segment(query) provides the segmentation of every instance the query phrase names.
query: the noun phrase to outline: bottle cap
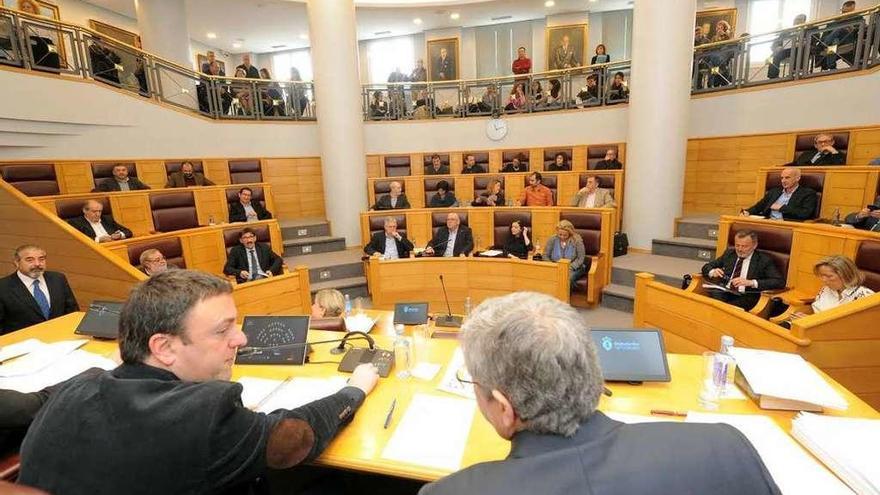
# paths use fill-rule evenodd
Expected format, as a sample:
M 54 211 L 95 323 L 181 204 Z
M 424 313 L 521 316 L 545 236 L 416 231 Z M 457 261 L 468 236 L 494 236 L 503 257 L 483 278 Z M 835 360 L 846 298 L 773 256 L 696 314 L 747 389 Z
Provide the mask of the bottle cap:
M 734 338 L 731 336 L 725 335 L 721 337 L 721 342 L 723 346 L 725 346 L 729 347 L 734 345 Z

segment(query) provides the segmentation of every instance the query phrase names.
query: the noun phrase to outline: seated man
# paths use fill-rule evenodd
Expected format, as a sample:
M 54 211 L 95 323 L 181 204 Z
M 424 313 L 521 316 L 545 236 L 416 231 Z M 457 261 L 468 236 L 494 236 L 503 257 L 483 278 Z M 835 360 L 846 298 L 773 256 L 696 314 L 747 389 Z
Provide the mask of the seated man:
M 378 210 L 401 209 L 406 209 L 411 207 L 406 196 L 402 191 L 402 187 L 401 183 L 397 181 L 392 181 L 389 187 L 390 189 L 389 194 L 383 195 L 378 199 L 371 209 Z
M 157 249 L 147 249 L 140 254 L 139 259 L 141 267 L 141 271 L 147 275 L 150 276 L 163 272 L 170 268 L 177 268 L 172 265 L 169 265 L 164 255 Z
M 784 275 L 780 274 L 775 264 L 770 256 L 758 250 L 758 237 L 754 231 L 740 230 L 735 235 L 734 248 L 728 250 L 720 257 L 705 264 L 702 268 L 702 274 L 710 282 L 731 289 L 732 292 L 715 289 L 708 289 L 708 296 L 742 308 L 748 311 L 758 302 L 761 290 L 782 289 L 786 283 Z
M 552 191 L 546 186 L 542 185 L 542 175 L 538 172 L 533 172 L 529 177 L 529 185 L 522 190 L 518 201 L 521 206 L 553 206 L 554 204 Z
M 192 163 L 188 161 L 184 161 L 181 165 L 180 171 L 169 174 L 166 188 L 176 188 L 196 186 L 211 186 L 215 185 L 212 181 L 208 179 L 201 172 L 194 172 L 194 167 Z
M 569 163 L 567 163 L 565 155 L 562 153 L 557 153 L 554 158 L 554 162 L 550 164 L 547 168 L 548 171 L 570 171 L 571 167 Z
M 754 448 L 740 431 L 729 425 L 670 422 L 625 424 L 610 418 L 597 409 L 603 389 L 603 379 L 595 345 L 583 317 L 571 306 L 545 294 L 522 292 L 484 300 L 463 325 L 460 337 L 466 367 L 470 374 L 479 410 L 501 438 L 512 442 L 507 459 L 477 464 L 421 488 L 420 495 L 466 494 L 505 495 L 535 494 L 564 495 L 587 493 L 594 495 L 631 494 L 671 494 L 756 495 L 781 493 Z
M 252 201 L 253 191 L 248 187 L 243 187 L 238 191 L 239 202 L 230 204 L 229 209 L 229 222 L 251 222 L 260 220 L 271 219 L 273 215 L 258 201 Z
M 471 229 L 467 226 L 461 225 L 460 216 L 456 213 L 448 213 L 446 221 L 446 227 L 440 227 L 435 235 L 431 240 L 425 250 L 425 254 L 429 256 L 454 257 L 464 257 L 469 255 L 474 249 L 474 242 Z
M 60 386 L 35 418 L 21 448 L 22 466 L 19 482 L 52 493 L 252 493 L 253 483 L 270 469 L 284 469 L 315 459 L 344 425 L 348 423 L 378 379 L 373 365 L 358 366 L 346 386 L 336 393 L 293 410 L 279 409 L 269 414 L 258 413 L 241 406 L 242 385 L 229 381 L 238 349 L 248 341 L 236 323 L 237 312 L 230 285 L 219 277 L 195 271 L 170 270 L 145 280 L 132 290 L 119 318 L 119 344 L 123 364 L 110 372 L 94 368 Z M 125 428 L 114 427 L 125 417 Z M 71 429 L 71 418 L 78 418 L 76 427 Z
M 103 204 L 95 200 L 87 200 L 83 207 L 83 216 L 70 219 L 68 223 L 83 234 L 99 243 L 114 241 L 133 237 L 131 230 L 116 222 L 111 215 L 102 215 L 103 209 Z
M 449 190 L 450 186 L 448 182 L 444 180 L 442 180 L 437 183 L 437 191 L 431 198 L 428 207 L 451 207 L 458 206 L 458 201 L 453 193 Z
M 92 192 L 109 192 L 139 190 L 146 190 L 151 188 L 144 184 L 136 177 L 129 177 L 129 171 L 127 165 L 119 164 L 113 167 L 112 172 L 114 180 L 103 180 Z
M 0 335 L 11 332 L 80 310 L 78 304 L 64 274 L 46 270 L 46 251 L 36 245 L 21 245 L 14 251 L 13 260 L 17 272 L 0 279 Z
M 443 165 L 439 155 L 436 154 L 431 156 L 431 164 L 425 167 L 425 175 L 446 175 L 450 173 L 449 165 Z
M 846 216 L 845 223 L 853 226 L 858 229 L 873 231 L 880 231 L 880 196 L 877 196 L 873 204 L 874 209 L 867 207 L 857 212 L 851 213 Z
M 815 151 L 810 150 L 802 152 L 796 159 L 793 164 L 796 165 L 813 165 L 817 166 L 828 165 L 844 165 L 846 162 L 846 153 L 838 150 L 834 148 L 834 139 L 832 135 L 828 134 L 818 134 L 814 139 L 814 143 Z
M 518 157 L 514 157 L 510 163 L 505 164 L 502 170 L 503 173 L 507 173 L 524 172 L 528 171 L 527 165 L 522 163 L 521 159 Z
M 788 167 L 781 172 L 781 187 L 776 187 L 768 190 L 762 199 L 749 208 L 741 210 L 741 216 L 758 215 L 768 218 L 780 220 L 803 221 L 814 217 L 818 199 L 816 191 L 807 187 L 800 187 L 799 183 L 801 176 L 801 172 L 798 168 Z
M 599 187 L 600 182 L 598 177 L 594 175 L 587 176 L 585 187 L 581 188 L 572 199 L 571 206 L 591 208 L 616 207 L 616 203 L 610 190 Z
M 408 258 L 410 253 L 414 247 L 413 243 L 407 238 L 405 233 L 398 232 L 397 227 L 397 220 L 393 217 L 386 217 L 384 220 L 384 232 L 378 232 L 372 235 L 370 243 L 364 247 L 364 252 L 368 255 L 380 255 L 385 259 L 389 259 Z
M 236 277 L 237 282 L 242 283 L 249 281 L 262 279 L 281 274 L 282 270 L 283 259 L 272 251 L 271 247 L 267 244 L 256 242 L 256 234 L 254 230 L 246 227 L 240 233 L 240 245 L 235 246 L 229 251 L 226 263 L 224 267 L 224 274 Z
M 619 170 L 623 168 L 623 164 L 617 159 L 617 150 L 613 149 L 607 149 L 604 159 L 596 163 L 595 170 Z
M 467 174 L 486 173 L 482 166 L 476 164 L 475 157 L 472 153 L 465 156 L 465 162 L 462 170 L 462 174 Z

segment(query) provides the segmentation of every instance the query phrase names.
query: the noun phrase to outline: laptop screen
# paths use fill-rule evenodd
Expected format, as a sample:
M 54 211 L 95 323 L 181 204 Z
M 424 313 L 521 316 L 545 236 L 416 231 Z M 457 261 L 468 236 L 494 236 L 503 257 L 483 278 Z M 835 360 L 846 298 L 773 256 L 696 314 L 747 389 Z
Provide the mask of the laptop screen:
M 667 382 L 671 380 L 662 338 L 658 329 L 607 329 L 595 328 L 590 331 L 596 345 L 605 381 L 652 381 Z
M 307 347 L 306 345 L 310 316 L 245 316 L 242 325 L 242 330 L 248 338 L 247 346 L 254 348 L 270 348 L 255 355 L 238 356 L 237 364 L 288 364 L 301 365 L 305 363 Z M 283 346 L 290 344 L 303 344 L 290 347 L 277 349 L 270 349 L 274 346 Z
M 415 325 L 419 325 L 427 323 L 428 309 L 428 303 L 417 302 L 415 303 L 399 303 L 395 304 L 393 324 Z

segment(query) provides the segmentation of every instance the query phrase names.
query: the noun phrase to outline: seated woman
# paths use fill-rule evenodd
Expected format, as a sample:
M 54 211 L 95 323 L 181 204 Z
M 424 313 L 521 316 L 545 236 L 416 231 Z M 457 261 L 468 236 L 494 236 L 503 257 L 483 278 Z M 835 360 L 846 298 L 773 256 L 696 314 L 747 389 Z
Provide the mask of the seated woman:
M 822 281 L 822 286 L 810 307 L 813 314 L 828 310 L 873 294 L 872 290 L 862 285 L 865 279 L 864 275 L 859 271 L 854 262 L 847 257 L 840 255 L 832 255 L 819 260 L 814 266 L 814 274 Z M 789 329 L 791 321 L 809 314 L 803 311 L 793 311 L 779 323 Z
M 507 257 L 514 258 L 527 259 L 529 252 L 535 248 L 528 237 L 528 227 L 523 227 L 520 221 L 517 220 L 511 223 L 510 230 L 511 236 L 502 248 Z
M 544 257 L 550 261 L 557 262 L 561 259 L 565 258 L 571 260 L 570 269 L 570 289 L 574 290 L 576 281 L 589 269 L 591 260 L 585 256 L 585 248 L 581 236 L 577 234 L 573 225 L 569 220 L 561 220 L 556 227 L 558 233 L 548 239 L 544 252 Z
M 323 318 L 342 317 L 345 309 L 345 300 L 343 294 L 339 291 L 335 289 L 322 289 L 315 294 L 313 304 L 311 308 L 311 314 L 312 318 Z
M 437 183 L 437 191 L 430 200 L 429 207 L 453 207 L 460 206 L 454 194 L 449 190 L 450 186 L 448 182 L 444 180 L 442 180 Z
M 512 89 L 508 98 L 508 102 L 504 109 L 507 111 L 520 111 L 525 109 L 527 102 L 525 94 L 525 87 L 524 83 L 517 83 Z
M 502 188 L 502 184 L 500 180 L 496 179 L 491 182 L 491 183 L 486 191 L 482 193 L 472 202 L 472 206 L 505 206 L 505 201 L 504 194 Z

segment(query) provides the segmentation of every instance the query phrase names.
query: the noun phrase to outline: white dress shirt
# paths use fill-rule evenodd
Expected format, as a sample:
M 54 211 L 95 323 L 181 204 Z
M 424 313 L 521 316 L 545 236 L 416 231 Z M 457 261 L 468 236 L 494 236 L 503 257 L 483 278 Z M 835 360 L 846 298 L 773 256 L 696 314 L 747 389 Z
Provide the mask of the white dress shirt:
M 596 191 L 587 194 L 585 198 L 585 203 L 584 207 L 591 208 L 595 207 L 596 197 Z
M 19 271 L 17 271 L 17 275 L 28 290 L 29 293 L 33 296 L 34 287 L 33 284 L 35 280 L 39 280 L 40 282 L 39 286 L 41 291 L 45 296 L 51 307 L 51 300 L 46 282 L 44 277 L 42 273 L 38 279 L 34 279 L 26 275 Z
M 385 247 L 383 257 L 385 259 L 399 259 L 399 254 L 397 249 L 396 240 L 393 236 L 386 235 L 385 240 Z
M 449 231 L 449 235 L 443 256 L 444 257 L 454 257 L 454 247 L 457 235 L 458 230 L 454 231 Z
M 747 257 L 743 259 L 742 264 L 742 268 L 739 276 L 742 278 L 748 279 L 748 272 L 750 265 L 750 263 L 753 253 Z M 736 289 L 740 292 L 745 292 L 747 286 L 741 286 Z M 758 288 L 758 283 L 755 279 L 752 283 L 752 288 Z M 734 266 L 734 273 L 736 270 L 736 263 L 739 263 L 738 259 Z M 732 278 L 732 272 L 731 275 Z
M 94 241 L 99 242 L 100 238 L 106 236 L 110 236 L 110 233 L 107 232 L 103 225 L 100 221 L 96 222 L 91 222 L 93 221 L 87 219 L 93 229 L 95 233 Z

